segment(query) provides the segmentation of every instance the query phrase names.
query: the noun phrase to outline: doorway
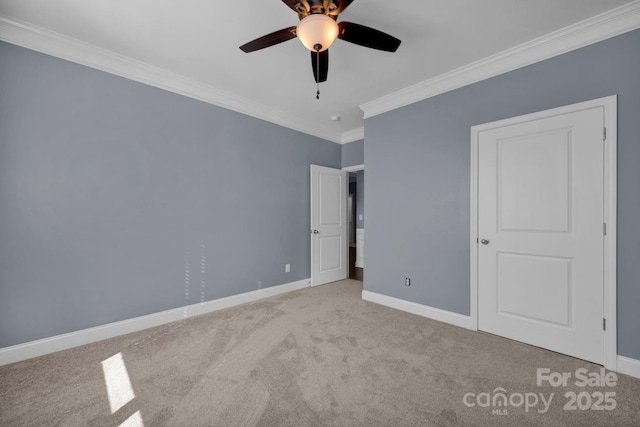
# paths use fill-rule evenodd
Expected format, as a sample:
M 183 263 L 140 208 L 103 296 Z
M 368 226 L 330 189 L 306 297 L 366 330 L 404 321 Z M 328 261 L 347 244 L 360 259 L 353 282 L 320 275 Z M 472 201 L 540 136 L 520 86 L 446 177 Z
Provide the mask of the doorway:
M 615 257 L 615 145 L 615 96 L 472 127 L 471 316 L 477 329 L 615 368 L 616 362 Z
M 349 173 L 349 204 L 350 208 L 349 219 L 349 242 L 348 246 L 349 260 L 349 278 L 354 280 L 363 281 L 364 275 L 364 178 L 364 165 L 344 168 Z

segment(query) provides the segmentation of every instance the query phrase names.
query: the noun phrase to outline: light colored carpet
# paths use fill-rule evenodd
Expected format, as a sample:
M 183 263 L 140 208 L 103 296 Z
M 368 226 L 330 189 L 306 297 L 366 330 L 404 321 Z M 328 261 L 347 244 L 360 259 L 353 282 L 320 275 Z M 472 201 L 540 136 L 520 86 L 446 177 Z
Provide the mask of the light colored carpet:
M 565 388 L 536 385 L 536 368 L 549 368 L 551 372 L 574 372 L 583 367 L 589 372 L 600 372 L 597 365 L 480 332 L 473 332 L 361 300 L 362 283 L 348 280 L 291 293 L 6 366 L 0 368 L 0 426 L 118 426 L 139 410 L 145 426 L 530 426 L 640 426 L 640 380 L 618 374 L 616 386 L 577 387 L 573 377 Z M 119 353 L 123 358 L 135 397 L 112 415 L 101 362 Z M 592 404 L 598 400 L 598 393 L 614 393 L 614 410 L 592 410 L 584 394 L 574 410 L 564 410 L 568 393 L 588 392 Z M 511 400 L 505 407 L 492 404 L 495 389 L 502 387 Z M 554 396 L 546 413 L 542 401 L 533 407 L 533 395 Z M 529 400 L 531 406 L 519 405 L 521 397 Z

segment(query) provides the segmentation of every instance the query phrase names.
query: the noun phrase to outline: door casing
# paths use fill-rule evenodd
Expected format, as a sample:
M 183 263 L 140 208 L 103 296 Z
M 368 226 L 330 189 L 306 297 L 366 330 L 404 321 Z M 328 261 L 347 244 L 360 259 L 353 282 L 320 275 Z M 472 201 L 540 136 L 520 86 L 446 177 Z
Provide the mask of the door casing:
M 604 219 L 606 226 L 606 234 L 604 238 L 604 304 L 603 311 L 606 322 L 606 328 L 604 332 L 604 367 L 615 371 L 617 367 L 617 286 L 616 282 L 617 198 L 617 95 L 606 97 L 525 115 L 478 125 L 471 127 L 470 204 L 470 313 L 472 329 L 478 330 L 478 201 L 478 141 L 480 132 L 566 113 L 599 107 L 603 107 L 605 129 L 603 129 L 604 168 Z

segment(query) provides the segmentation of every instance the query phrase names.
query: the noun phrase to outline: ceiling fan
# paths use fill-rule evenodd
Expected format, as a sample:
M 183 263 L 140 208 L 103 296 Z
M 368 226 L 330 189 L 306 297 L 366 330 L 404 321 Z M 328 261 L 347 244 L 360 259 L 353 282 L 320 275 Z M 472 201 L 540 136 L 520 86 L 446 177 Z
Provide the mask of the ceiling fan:
M 354 0 L 282 0 L 288 7 L 298 14 L 300 21 L 298 25 L 282 29 L 258 38 L 241 46 L 241 50 L 247 53 L 272 46 L 297 37 L 311 52 L 311 59 L 314 76 L 317 84 L 327 80 L 329 60 L 328 49 L 337 38 L 366 47 L 395 53 L 401 43 L 399 39 L 378 30 L 358 24 L 343 21 L 336 23 L 337 18 Z M 319 99 L 319 89 L 315 97 Z

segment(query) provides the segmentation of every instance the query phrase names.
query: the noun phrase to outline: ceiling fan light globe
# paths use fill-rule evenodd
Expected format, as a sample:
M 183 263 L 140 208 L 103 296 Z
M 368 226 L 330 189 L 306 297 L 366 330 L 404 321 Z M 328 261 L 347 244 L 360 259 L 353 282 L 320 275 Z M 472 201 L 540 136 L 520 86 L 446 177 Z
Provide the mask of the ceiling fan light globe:
M 305 47 L 311 51 L 315 52 L 317 51 L 321 52 L 327 50 L 336 39 L 339 31 L 338 26 L 335 20 L 323 14 L 311 14 L 302 20 L 297 27 L 296 32 L 297 36 Z M 319 50 L 316 49 L 317 45 L 321 46 Z

